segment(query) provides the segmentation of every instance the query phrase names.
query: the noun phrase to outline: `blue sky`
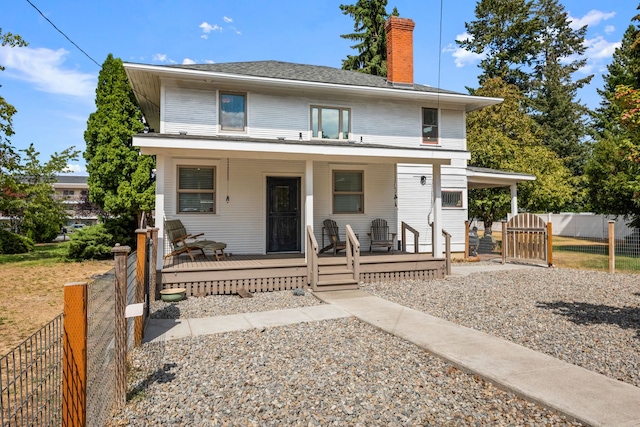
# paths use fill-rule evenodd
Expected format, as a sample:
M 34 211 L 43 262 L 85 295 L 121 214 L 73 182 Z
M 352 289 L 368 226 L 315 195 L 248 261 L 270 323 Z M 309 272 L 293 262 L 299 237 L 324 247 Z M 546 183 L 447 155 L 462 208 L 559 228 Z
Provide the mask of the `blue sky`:
M 85 146 L 83 136 L 89 114 L 95 110 L 95 89 L 100 66 L 110 52 L 124 61 L 152 64 L 198 63 L 273 60 L 340 67 L 342 59 L 352 52 L 349 41 L 339 36 L 353 31 L 353 20 L 340 12 L 339 4 L 354 4 L 355 0 L 268 1 L 176 0 L 108 0 L 30 0 L 50 21 L 87 54 L 83 53 L 61 34 L 26 0 L 13 0 L 3 3 L 0 24 L 3 33 L 10 32 L 21 35 L 30 45 L 24 48 L 0 48 L 0 63 L 7 68 L 0 75 L 0 95 L 17 108 L 11 142 L 18 149 L 24 149 L 32 142 L 45 161 L 52 154 L 73 146 L 82 151 Z M 397 7 L 401 16 L 414 19 L 414 82 L 466 93 L 465 87 L 477 87 L 479 57 L 457 49 L 454 41 L 465 34 L 465 23 L 474 20 L 475 0 L 443 0 L 442 25 L 440 30 L 440 1 L 389 0 L 387 10 Z M 590 86 L 579 93 L 581 100 L 593 109 L 600 102 L 595 89 L 603 86 L 601 76 L 624 32 L 637 12 L 638 0 L 561 0 L 575 26 L 589 25 L 586 39 L 588 66 L 575 75 L 596 74 Z M 83 158 L 69 166 L 74 172 L 84 173 Z

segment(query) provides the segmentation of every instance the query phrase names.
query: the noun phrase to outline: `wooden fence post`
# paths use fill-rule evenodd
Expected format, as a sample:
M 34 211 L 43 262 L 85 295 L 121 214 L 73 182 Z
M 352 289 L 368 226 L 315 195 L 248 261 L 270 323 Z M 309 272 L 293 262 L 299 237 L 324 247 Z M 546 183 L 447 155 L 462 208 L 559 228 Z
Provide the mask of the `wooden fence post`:
M 86 282 L 74 282 L 65 284 L 64 289 L 63 354 L 63 378 L 62 427 L 86 427 L 87 358 L 87 319 L 88 291 Z
M 134 303 L 144 303 L 145 270 L 147 255 L 147 229 L 137 229 L 136 232 L 137 236 L 136 277 L 135 300 Z M 134 320 L 134 345 L 137 347 L 141 346 L 142 342 L 144 325 L 144 320 L 143 316 L 136 316 Z
M 615 221 L 610 220 L 608 223 L 608 235 L 609 267 L 609 272 L 613 274 L 615 271 Z
M 114 401 L 114 405 L 115 409 L 121 409 L 126 403 L 127 370 L 126 367 L 127 343 L 127 322 L 125 317 L 125 313 L 127 302 L 127 261 L 128 255 L 131 249 L 127 246 L 116 246 L 111 250 L 114 255 L 115 273 L 115 329 L 114 333 L 115 337 L 114 344 L 115 380 Z
M 551 267 L 553 266 L 553 242 L 552 225 L 551 221 L 546 224 L 547 232 L 547 258 L 548 266 Z

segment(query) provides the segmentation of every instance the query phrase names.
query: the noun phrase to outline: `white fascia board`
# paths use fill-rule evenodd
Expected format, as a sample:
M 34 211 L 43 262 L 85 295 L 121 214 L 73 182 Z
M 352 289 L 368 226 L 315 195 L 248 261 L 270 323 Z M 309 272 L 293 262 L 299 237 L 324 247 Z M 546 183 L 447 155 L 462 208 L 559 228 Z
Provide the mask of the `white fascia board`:
M 469 112 L 489 106 L 498 104 L 502 102 L 503 98 L 483 97 L 469 95 L 438 92 L 426 92 L 389 88 L 347 85 L 343 85 L 332 83 L 313 82 L 234 74 L 197 70 L 161 67 L 152 65 L 125 63 L 124 67 L 144 71 L 164 77 L 197 79 L 206 82 L 248 83 L 259 84 L 269 87 L 283 87 L 302 90 L 315 89 L 324 91 L 331 90 L 337 90 L 343 93 L 347 93 L 405 100 L 442 102 L 466 106 L 464 111 Z
M 133 136 L 133 145 L 140 148 L 142 154 L 157 154 L 161 153 L 173 156 L 206 156 L 255 158 L 270 159 L 348 161 L 385 163 L 390 162 L 397 163 L 450 164 L 452 159 L 470 160 L 470 153 L 462 150 L 424 149 L 410 149 L 399 147 L 368 147 L 361 144 L 327 146 L 329 145 L 299 144 L 285 144 L 274 142 L 231 141 L 166 138 L 157 137 L 151 138 L 138 138 Z
M 467 180 L 470 187 L 474 187 L 474 184 L 478 184 L 482 189 L 482 185 L 499 186 L 508 186 L 526 181 L 532 181 L 536 180 L 535 175 L 524 174 L 503 172 L 499 173 L 482 172 L 467 170 Z

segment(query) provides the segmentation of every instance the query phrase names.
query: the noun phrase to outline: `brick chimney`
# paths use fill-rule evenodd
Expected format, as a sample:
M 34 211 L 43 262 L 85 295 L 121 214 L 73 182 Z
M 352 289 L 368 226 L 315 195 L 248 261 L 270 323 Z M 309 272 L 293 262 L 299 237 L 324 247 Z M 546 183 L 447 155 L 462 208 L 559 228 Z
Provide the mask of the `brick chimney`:
M 415 24 L 413 20 L 406 18 L 402 18 L 395 16 L 391 16 L 385 24 L 387 51 L 387 81 L 392 85 L 413 85 L 413 31 Z

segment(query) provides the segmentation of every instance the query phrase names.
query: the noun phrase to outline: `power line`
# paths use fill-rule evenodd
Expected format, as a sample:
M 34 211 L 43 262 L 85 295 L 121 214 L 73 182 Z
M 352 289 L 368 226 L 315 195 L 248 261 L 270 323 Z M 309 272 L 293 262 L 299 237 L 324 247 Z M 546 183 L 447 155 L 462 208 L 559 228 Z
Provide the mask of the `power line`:
M 102 66 L 81 48 L 62 31 L 50 20 L 29 0 L 25 0 L 48 22 L 61 34 L 71 43 L 87 57 L 99 67 L 101 67 Z

